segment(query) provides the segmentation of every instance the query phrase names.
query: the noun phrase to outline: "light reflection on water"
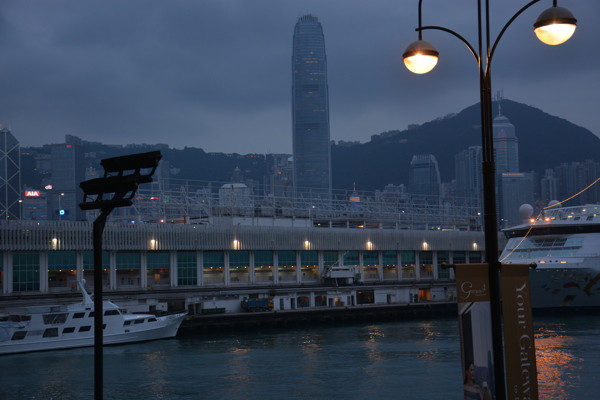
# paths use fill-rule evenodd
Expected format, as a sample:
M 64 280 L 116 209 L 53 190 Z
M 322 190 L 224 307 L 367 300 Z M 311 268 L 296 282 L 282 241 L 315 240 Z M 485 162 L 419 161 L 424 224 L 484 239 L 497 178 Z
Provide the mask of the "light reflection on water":
M 303 329 L 203 336 L 105 348 L 105 399 L 244 399 L 389 399 L 462 399 L 462 378 L 457 320 L 450 318 L 431 321 L 416 321 L 341 327 L 318 327 Z M 540 394 L 543 399 L 570 399 L 595 398 L 598 393 L 596 371 L 600 370 L 600 317 L 536 319 L 536 339 Z M 2 366 L 0 400 L 93 399 L 93 349 L 78 349 L 0 357 Z
M 540 398 L 564 399 L 587 398 L 596 398 L 599 392 L 596 388 L 597 378 L 590 379 L 600 366 L 600 342 L 597 338 L 600 330 L 600 321 L 598 317 L 579 317 L 560 320 L 552 319 L 541 319 L 536 325 L 535 343 L 536 347 L 536 358 L 538 373 L 538 381 Z M 578 397 L 573 396 L 573 392 L 581 393 Z
M 159 399 L 168 398 L 168 393 L 165 389 L 168 383 L 165 377 L 167 373 L 168 365 L 168 355 L 163 351 L 154 351 L 142 354 L 141 369 L 146 377 L 147 376 L 150 380 L 145 384 L 139 386 L 145 393 L 144 397 L 151 396 L 149 397 Z

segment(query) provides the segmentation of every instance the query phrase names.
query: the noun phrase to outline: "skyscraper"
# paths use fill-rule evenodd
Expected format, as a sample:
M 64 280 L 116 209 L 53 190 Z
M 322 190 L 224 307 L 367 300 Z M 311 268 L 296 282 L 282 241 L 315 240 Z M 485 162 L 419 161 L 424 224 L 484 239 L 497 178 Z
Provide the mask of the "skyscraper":
M 294 30 L 293 43 L 292 72 L 293 78 L 292 97 L 294 185 L 297 194 L 306 193 L 323 198 L 331 198 L 331 159 L 327 72 L 324 36 L 321 24 L 315 16 L 308 14 L 299 18 Z
M 482 209 L 483 188 L 482 181 L 482 146 L 472 146 L 467 149 L 462 151 L 455 156 L 456 195 L 467 200 L 469 205 L 480 210 Z
M 522 217 L 519 212 L 521 205 L 526 204 L 534 205 L 534 194 L 533 173 L 501 173 L 499 175 L 498 188 L 499 186 L 498 196 L 499 200 L 498 204 L 500 211 L 499 216 L 502 218 L 499 222 L 499 228 L 504 228 L 509 227 L 523 223 Z
M 0 219 L 21 219 L 21 185 L 20 162 L 20 145 L 9 129 L 0 125 Z
M 515 126 L 510 123 L 509 119 L 501 114 L 500 107 L 498 115 L 493 121 L 495 160 L 496 174 L 507 173 L 515 173 L 519 172 L 518 150 L 518 140 L 515 133 Z
M 559 184 L 560 180 L 554 175 L 554 170 L 550 168 L 545 170 L 545 174 L 541 181 L 540 185 L 541 189 L 540 194 L 540 199 L 543 205 L 548 205 L 550 201 L 559 199 Z
M 83 192 L 78 185 L 85 180 L 84 149 L 82 145 L 66 143 L 67 144 L 60 144 L 52 145 L 51 152 L 52 191 L 48 193 L 49 201 L 49 219 L 58 220 L 85 220 L 85 212 L 81 210 L 77 205 L 83 201 Z
M 440 175 L 437 161 L 434 155 L 428 154 L 422 155 L 414 155 L 410 163 L 409 180 L 409 192 L 413 195 L 426 195 L 428 202 L 435 202 L 439 201 L 440 191 Z

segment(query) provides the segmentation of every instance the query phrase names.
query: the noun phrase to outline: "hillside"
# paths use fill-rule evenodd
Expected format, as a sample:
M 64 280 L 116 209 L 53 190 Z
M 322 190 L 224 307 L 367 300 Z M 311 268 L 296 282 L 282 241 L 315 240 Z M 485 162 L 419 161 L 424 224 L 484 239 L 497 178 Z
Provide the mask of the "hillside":
M 452 117 L 426 123 L 415 129 L 403 131 L 392 137 L 350 147 L 333 146 L 332 153 L 334 187 L 340 189 L 350 189 L 355 181 L 356 186 L 362 190 L 374 190 L 383 188 L 387 184 L 407 184 L 410 164 L 413 154 L 433 154 L 438 161 L 442 181 L 447 182 L 454 178 L 454 156 L 470 146 L 481 144 L 481 135 L 479 105 L 475 104 Z M 502 114 L 508 118 L 515 127 L 519 143 L 520 171 L 535 171 L 542 174 L 546 168 L 552 168 L 563 162 L 582 161 L 588 159 L 596 161 L 600 152 L 600 139 L 587 129 L 578 126 L 558 117 L 550 115 L 536 108 L 508 100 L 502 100 Z M 495 102 L 493 110 L 498 109 Z
M 388 184 L 407 184 L 411 158 L 417 154 L 433 154 L 438 161 L 442 182 L 448 182 L 454 178 L 454 156 L 470 146 L 481 145 L 479 105 L 475 104 L 453 116 L 426 123 L 415 129 L 402 131 L 394 136 L 348 147 L 332 145 L 333 189 L 352 190 L 354 182 L 359 190 L 371 191 L 384 188 Z M 591 160 L 598 161 L 600 150 L 600 139 L 589 131 L 558 117 L 550 115 L 536 108 L 508 100 L 502 100 L 502 112 L 516 128 L 516 134 L 519 140 L 520 168 L 523 172 L 535 171 L 542 175 L 546 168 L 552 168 L 563 162 Z M 161 150 L 163 157 L 178 172 L 172 178 L 207 181 L 230 182 L 234 169 L 239 168 L 245 179 L 253 179 L 261 184 L 267 172 L 266 156 L 255 154 L 244 155 L 220 153 L 207 153 L 200 148 L 166 149 L 164 144 Z M 159 146 L 140 146 L 133 148 L 120 148 L 96 143 L 86 145 L 85 152 L 95 152 L 98 159 L 154 150 Z M 22 182 L 33 187 L 41 186 L 42 178 L 37 172 L 33 155 L 21 155 Z M 49 146 L 44 146 L 43 151 L 49 153 Z

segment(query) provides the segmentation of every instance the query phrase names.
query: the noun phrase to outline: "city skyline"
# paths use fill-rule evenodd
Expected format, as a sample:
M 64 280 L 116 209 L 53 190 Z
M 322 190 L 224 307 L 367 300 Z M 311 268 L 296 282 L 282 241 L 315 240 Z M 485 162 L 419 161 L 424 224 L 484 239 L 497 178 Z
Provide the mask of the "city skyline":
M 175 148 L 198 147 L 210 151 L 246 153 L 292 153 L 290 71 L 292 29 L 298 17 L 307 12 L 315 14 L 323 24 L 327 39 L 331 116 L 331 139 L 367 142 L 371 135 L 391 130 L 404 130 L 410 124 L 420 124 L 478 103 L 476 66 L 468 52 L 455 38 L 440 32 L 424 31 L 424 38 L 434 44 L 441 53 L 439 66 L 427 76 L 413 76 L 402 66 L 401 55 L 407 45 L 416 39 L 417 1 L 346 1 L 341 9 L 338 2 L 304 1 L 268 1 L 177 2 L 139 1 L 89 1 L 84 3 L 68 0 L 51 2 L 35 0 L 0 4 L 2 59 L 0 63 L 0 88 L 4 94 L 0 102 L 0 123 L 9 126 L 24 147 L 61 142 L 65 133 L 113 144 L 142 143 L 166 143 Z M 572 10 L 580 25 L 572 40 L 556 48 L 539 43 L 531 30 L 534 20 L 552 1 L 541 1 L 518 18 L 506 33 L 495 55 L 493 90 L 503 89 L 507 97 L 569 120 L 600 136 L 600 122 L 595 116 L 595 106 L 600 100 L 600 55 L 589 51 L 600 31 L 586 16 L 600 14 L 599 2 L 559 0 L 559 5 Z M 423 23 L 454 28 L 472 42 L 476 39 L 476 7 L 472 4 L 452 4 L 438 0 L 430 0 L 423 3 Z M 492 2 L 492 35 L 524 4 L 523 0 Z

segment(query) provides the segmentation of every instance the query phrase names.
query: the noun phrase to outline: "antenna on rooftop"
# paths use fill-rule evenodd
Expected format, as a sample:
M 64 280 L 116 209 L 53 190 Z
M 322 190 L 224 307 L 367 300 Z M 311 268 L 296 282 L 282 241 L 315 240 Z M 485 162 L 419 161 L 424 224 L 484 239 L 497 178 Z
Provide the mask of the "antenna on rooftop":
M 496 95 L 495 98 L 495 99 L 498 103 L 498 116 L 500 116 L 502 115 L 501 110 L 501 105 L 503 98 L 503 89 L 499 90 L 498 90 Z

